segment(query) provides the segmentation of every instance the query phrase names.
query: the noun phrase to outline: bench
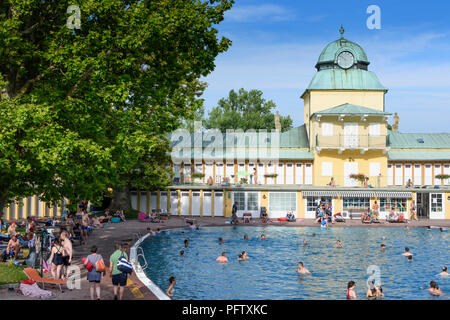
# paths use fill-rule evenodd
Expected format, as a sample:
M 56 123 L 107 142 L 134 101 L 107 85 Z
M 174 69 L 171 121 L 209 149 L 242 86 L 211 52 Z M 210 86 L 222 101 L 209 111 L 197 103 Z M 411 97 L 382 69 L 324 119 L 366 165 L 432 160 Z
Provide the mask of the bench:
M 252 214 L 250 213 L 244 213 L 243 215 L 243 219 L 242 217 L 244 223 L 250 223 L 251 217 L 252 219 Z

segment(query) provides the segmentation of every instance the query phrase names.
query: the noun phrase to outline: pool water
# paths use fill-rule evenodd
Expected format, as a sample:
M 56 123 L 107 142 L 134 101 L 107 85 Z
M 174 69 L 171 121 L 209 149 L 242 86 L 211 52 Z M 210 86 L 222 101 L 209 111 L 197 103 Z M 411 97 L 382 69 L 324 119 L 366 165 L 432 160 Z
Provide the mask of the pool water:
M 437 228 L 428 231 L 424 228 L 332 228 L 326 229 L 314 228 L 229 226 L 227 227 L 204 227 L 199 230 L 181 229 L 168 230 L 157 235 L 148 237 L 142 244 L 148 265 L 145 271 L 148 277 L 165 292 L 169 277 L 175 276 L 177 280 L 173 299 L 215 300 L 242 299 L 286 300 L 297 299 L 345 299 L 348 280 L 355 280 L 358 299 L 366 299 L 367 281 L 372 274 L 367 272 L 368 266 L 375 265 L 379 267 L 381 284 L 385 295 L 384 299 L 450 299 L 450 276 L 446 277 L 439 276 L 442 266 L 449 266 L 450 231 L 439 232 Z M 446 295 L 439 297 L 432 296 L 424 288 L 428 288 L 431 280 L 435 280 Z M 298 275 L 297 264 L 300 260 L 311 271 L 311 275 Z M 228 264 L 220 264 L 215 261 L 222 251 L 226 252 L 229 260 Z M 402 254 L 406 245 L 414 255 L 413 261 L 409 261 Z M 250 260 L 238 262 L 237 257 L 243 250 L 247 251 Z M 336 248 L 336 239 L 342 240 L 343 248 Z M 386 252 L 380 252 L 380 246 L 383 242 L 386 246 Z M 190 238 L 188 247 L 184 248 L 184 240 Z M 260 240 L 260 234 L 265 234 L 267 240 Z M 219 244 L 218 237 L 224 238 L 224 244 Z M 242 240 L 245 234 L 249 235 L 249 240 Z M 180 250 L 185 250 L 184 256 L 179 255 Z M 308 242 L 307 246 L 302 245 L 304 240 Z

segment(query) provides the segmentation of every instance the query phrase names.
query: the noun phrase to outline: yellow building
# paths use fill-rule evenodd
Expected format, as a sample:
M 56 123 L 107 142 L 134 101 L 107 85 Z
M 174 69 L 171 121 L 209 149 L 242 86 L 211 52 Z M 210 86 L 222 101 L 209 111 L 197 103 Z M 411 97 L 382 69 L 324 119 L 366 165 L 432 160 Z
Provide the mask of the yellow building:
M 373 72 L 369 71 L 370 63 L 362 47 L 346 39 L 341 34 L 341 38 L 327 45 L 320 55 L 316 67 L 317 71 L 302 96 L 304 108 L 304 125 L 284 132 L 255 137 L 229 134 L 218 135 L 211 139 L 214 134 L 198 132 L 182 139 L 176 135 L 172 138 L 174 149 L 174 184 L 165 191 L 151 192 L 133 191 L 132 196 L 133 208 L 148 212 L 157 209 L 167 210 L 175 215 L 192 216 L 230 216 L 232 204 L 238 201 L 238 217 L 247 212 L 259 218 L 261 207 L 266 207 L 271 218 L 284 217 L 288 211 L 293 211 L 297 218 L 314 218 L 316 205 L 321 200 L 332 204 L 333 212 L 342 212 L 345 218 L 357 217 L 377 201 L 380 207 L 380 215 L 383 219 L 392 208 L 406 212 L 409 217 L 411 202 L 416 201 L 419 219 L 450 219 L 450 152 L 450 134 L 407 134 L 398 132 L 398 115 L 394 116 L 392 131 L 388 127 L 388 120 L 392 114 L 385 111 L 385 96 L 388 91 Z M 361 174 L 369 179 L 364 183 L 351 178 L 350 174 Z M 335 187 L 327 186 L 333 177 Z M 213 183 L 207 184 L 210 177 Z M 241 144 L 235 142 L 242 138 Z M 223 183 L 225 177 L 229 183 Z

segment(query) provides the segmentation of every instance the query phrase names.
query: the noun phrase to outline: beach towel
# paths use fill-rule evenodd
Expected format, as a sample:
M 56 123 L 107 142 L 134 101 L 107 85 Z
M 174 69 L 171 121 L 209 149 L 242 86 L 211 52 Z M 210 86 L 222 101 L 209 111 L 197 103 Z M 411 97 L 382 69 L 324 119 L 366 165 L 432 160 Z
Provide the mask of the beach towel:
M 43 299 L 52 297 L 52 292 L 47 290 L 44 290 L 40 289 L 36 283 L 32 284 L 28 284 L 22 283 L 20 285 L 20 290 L 24 296 L 29 296 L 35 298 L 39 298 Z

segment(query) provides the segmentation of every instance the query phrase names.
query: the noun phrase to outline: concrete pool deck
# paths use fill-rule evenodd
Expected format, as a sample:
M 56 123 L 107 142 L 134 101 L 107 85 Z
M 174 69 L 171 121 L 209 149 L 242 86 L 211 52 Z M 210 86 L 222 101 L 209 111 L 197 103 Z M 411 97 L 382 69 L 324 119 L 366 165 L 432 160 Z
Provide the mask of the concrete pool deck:
M 142 222 L 135 220 L 130 220 L 124 223 L 112 224 L 107 224 L 106 228 L 94 230 L 90 236 L 86 245 L 74 245 L 74 249 L 73 264 L 80 267 L 82 279 L 81 282 L 81 289 L 68 290 L 66 287 L 62 293 L 55 287 L 45 287 L 55 294 L 54 300 L 86 300 L 90 299 L 89 288 L 89 284 L 86 278 L 87 273 L 81 262 L 81 258 L 88 255 L 92 245 L 98 246 L 98 253 L 102 255 L 108 267 L 109 264 L 109 256 L 113 253 L 115 243 L 127 243 L 129 248 L 137 241 L 138 234 L 141 236 L 146 235 L 148 226 L 153 229 L 160 228 L 161 230 L 168 229 L 186 227 L 185 217 L 180 217 L 176 216 L 160 224 L 154 223 Z M 403 228 L 407 226 L 411 228 L 431 226 L 450 228 L 450 220 L 428 220 L 414 221 L 407 223 L 387 223 L 383 222 L 379 224 L 362 224 L 360 220 L 348 220 L 344 223 L 336 223 L 330 226 L 331 228 L 340 227 L 353 227 L 376 228 L 384 227 L 393 228 Z M 157 300 L 157 298 L 133 273 L 127 286 L 124 293 L 124 299 L 129 300 Z M 318 227 L 313 219 L 307 219 L 301 222 L 287 222 L 264 224 L 258 222 L 255 219 L 249 223 L 242 223 L 239 218 L 240 225 L 249 226 L 261 226 Z M 192 217 L 200 227 L 211 226 L 230 226 L 224 223 L 230 218 L 217 217 L 213 218 L 209 217 Z M 113 300 L 113 289 L 109 275 L 103 278 L 101 283 L 102 295 L 103 300 Z M 0 300 L 34 300 L 3 287 L 0 291 Z M 164 291 L 167 288 L 160 288 Z

